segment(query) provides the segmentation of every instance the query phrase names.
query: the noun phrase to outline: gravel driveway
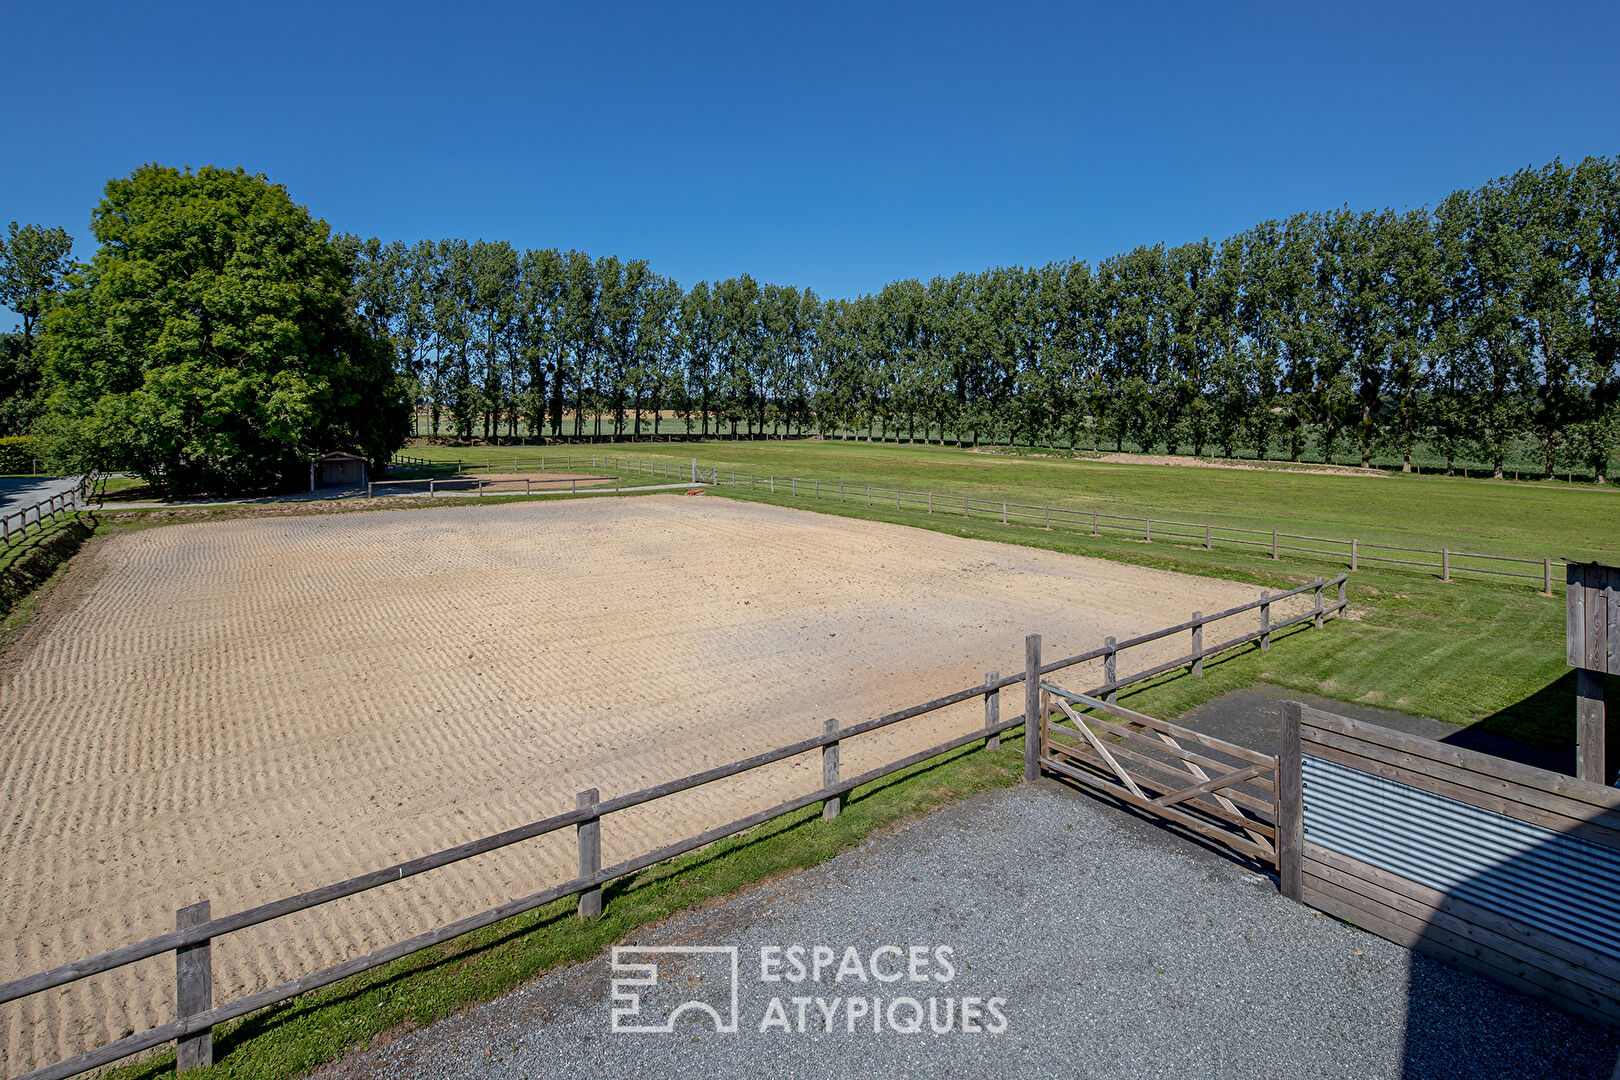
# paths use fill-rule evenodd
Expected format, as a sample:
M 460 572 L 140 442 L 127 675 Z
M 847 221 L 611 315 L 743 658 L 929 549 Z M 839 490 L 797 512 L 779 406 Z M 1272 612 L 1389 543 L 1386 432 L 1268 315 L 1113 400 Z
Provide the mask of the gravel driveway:
M 686 1010 L 671 1033 L 613 1033 L 607 957 L 541 977 L 520 992 L 352 1056 L 322 1071 L 327 1080 L 395 1078 L 703 1077 L 1053 1077 L 1611 1077 L 1620 1040 L 1539 1002 L 1409 951 L 1280 898 L 1270 879 L 1090 798 L 1045 783 L 981 796 L 887 832 L 820 867 L 641 931 L 636 945 L 738 946 L 740 1003 L 737 1032 L 717 1033 L 711 1017 Z M 643 990 L 643 1013 L 622 1023 L 655 1023 L 687 995 L 727 1012 L 725 956 L 650 957 L 663 966 L 658 988 Z M 762 948 L 804 945 L 805 980 L 761 981 Z M 960 1010 L 940 1035 L 931 1026 L 976 997 L 979 1031 L 964 1031 Z M 844 969 L 840 980 L 829 962 L 812 983 L 816 945 Z M 868 1007 L 848 1008 L 851 997 L 878 998 L 878 1032 Z M 922 981 L 912 982 L 910 946 L 922 946 Z M 784 951 L 779 974 L 796 972 Z M 796 998 L 807 999 L 802 1033 Z

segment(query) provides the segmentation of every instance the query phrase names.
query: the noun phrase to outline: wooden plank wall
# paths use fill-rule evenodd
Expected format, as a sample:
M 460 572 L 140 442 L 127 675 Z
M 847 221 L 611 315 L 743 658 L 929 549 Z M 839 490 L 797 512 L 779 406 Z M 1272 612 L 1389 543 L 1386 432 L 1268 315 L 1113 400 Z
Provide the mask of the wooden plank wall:
M 1620 960 L 1580 943 L 1316 843 L 1309 832 L 1311 791 L 1304 790 L 1306 832 L 1303 839 L 1296 899 L 1387 939 L 1481 973 L 1606 1026 L 1620 1029 Z M 1299 717 L 1299 753 L 1593 843 L 1613 852 L 1620 866 L 1620 791 L 1306 707 L 1288 710 Z M 1357 823 L 1375 829 L 1375 821 Z

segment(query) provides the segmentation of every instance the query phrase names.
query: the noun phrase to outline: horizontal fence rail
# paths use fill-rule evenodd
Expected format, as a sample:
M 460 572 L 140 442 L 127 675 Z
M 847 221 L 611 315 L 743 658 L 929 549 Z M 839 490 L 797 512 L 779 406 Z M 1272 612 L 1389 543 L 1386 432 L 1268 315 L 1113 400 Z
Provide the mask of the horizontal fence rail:
M 1377 543 L 1356 538 L 1333 538 L 1199 522 L 1189 522 L 1017 502 L 837 481 L 761 475 L 744 470 L 702 466 L 718 485 L 746 485 L 752 490 L 798 498 L 827 499 L 1001 521 L 1051 529 L 1058 527 L 1149 542 L 1168 540 L 1215 550 L 1217 545 L 1240 550 L 1255 550 L 1276 560 L 1284 552 L 1322 555 L 1343 560 L 1352 571 L 1367 563 L 1435 570 L 1443 581 L 1454 581 L 1457 574 L 1512 578 L 1541 583 L 1541 592 L 1551 594 L 1555 573 L 1563 573 L 1563 559 L 1499 556 L 1449 549 L 1423 549 Z M 626 455 L 593 455 L 590 461 L 607 463 L 609 467 L 658 475 L 687 474 L 686 466 Z M 1421 554 L 1431 559 L 1400 557 Z
M 183 1012 L 174 1020 L 23 1074 L 17 1080 L 61 1080 L 173 1041 L 207 1040 L 212 1027 L 563 898 L 579 896 L 582 916 L 600 915 L 603 884 L 820 802 L 825 818 L 836 817 L 843 797 L 856 788 L 976 742 L 997 750 L 1002 733 L 1025 724 L 1031 694 L 1040 691 L 1042 676 L 1101 659 L 1106 681 L 1091 693 L 1111 701 L 1119 689 L 1185 665 L 1200 675 L 1204 658 L 1254 642 L 1267 649 L 1272 635 L 1291 626 L 1322 626 L 1324 618 L 1346 610 L 1346 574 L 1207 615 L 1196 613 L 1190 621 L 1122 640 L 1107 638 L 1102 647 L 1043 664 L 1037 634 L 1029 637 L 1025 672 L 1004 676 L 992 671 L 984 682 L 845 727 L 829 719 L 821 734 L 648 788 L 602 800 L 595 791 L 580 792 L 576 808 L 436 852 L 217 918 L 183 908 L 175 930 L 0 984 L 0 1005 L 99 975 L 166 953 L 175 952 L 180 985 L 196 967 L 195 955 L 226 935 L 568 828 L 576 828 L 581 859 L 579 876 L 385 947 L 219 1005 Z M 822 753 L 822 786 L 757 812 L 610 866 L 601 867 L 597 824 L 608 815 L 817 750 Z M 840 776 L 837 750 L 843 741 L 949 707 L 980 699 L 985 703 L 982 726 L 854 776 Z M 1123 676 L 1116 674 L 1119 653 L 1189 631 L 1195 646 L 1191 654 Z M 1204 625 L 1258 611 L 1260 628 L 1207 647 L 1201 645 Z M 1269 619 L 1273 604 L 1311 592 L 1315 603 L 1304 613 L 1274 624 Z M 1026 688 L 1026 712 L 1005 720 L 1000 717 L 1000 690 L 1022 685 Z M 1026 727 L 1025 770 L 1038 765 L 1038 742 Z M 1324 591 L 1337 588 L 1336 600 L 1324 605 Z
M 385 495 L 388 490 L 401 489 L 425 490 L 429 498 L 441 491 L 448 493 L 463 493 L 472 492 L 481 497 L 487 492 L 499 494 L 558 494 L 566 484 L 569 494 L 578 493 L 580 483 L 593 484 L 613 482 L 615 491 L 619 491 L 619 478 L 615 476 L 584 475 L 561 477 L 554 479 L 527 477 L 502 479 L 493 477 L 431 477 L 395 480 L 367 481 L 367 497 L 374 497 L 380 489 Z M 588 492 L 606 489 L 589 488 Z
M 21 509 L 0 514 L 0 547 L 8 548 L 15 543 L 20 543 L 28 537 L 30 525 L 34 526 L 36 535 L 58 519 L 74 515 L 90 506 L 96 490 L 97 478 L 93 473 L 84 475 L 72 489 L 55 494 Z

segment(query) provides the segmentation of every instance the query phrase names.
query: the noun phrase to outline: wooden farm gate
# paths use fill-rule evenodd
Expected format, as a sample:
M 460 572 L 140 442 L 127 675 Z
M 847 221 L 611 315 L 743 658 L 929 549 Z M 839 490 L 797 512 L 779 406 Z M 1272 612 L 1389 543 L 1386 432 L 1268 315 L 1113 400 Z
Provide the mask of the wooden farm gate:
M 1041 687 L 1040 766 L 1231 848 L 1271 868 L 1277 867 L 1277 758 L 1042 681 Z

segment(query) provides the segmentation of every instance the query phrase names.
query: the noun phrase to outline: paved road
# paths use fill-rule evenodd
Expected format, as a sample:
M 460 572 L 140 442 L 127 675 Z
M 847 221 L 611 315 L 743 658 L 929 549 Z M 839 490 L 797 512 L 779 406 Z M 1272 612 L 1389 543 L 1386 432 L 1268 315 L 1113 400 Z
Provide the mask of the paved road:
M 0 479 L 0 512 L 13 512 L 48 498 L 52 495 L 71 490 L 79 480 L 75 477 L 58 478 L 54 477 L 13 477 Z
M 637 945 L 737 945 L 740 956 L 740 1022 L 736 1033 L 716 1033 L 712 1019 L 688 1011 L 670 1034 L 612 1032 L 606 958 L 545 975 L 518 992 L 329 1067 L 325 1080 L 610 1078 L 907 1077 L 1611 1077 L 1620 1041 L 1533 999 L 1422 957 L 1279 897 L 1271 880 L 1093 799 L 1045 784 L 977 797 L 880 836 L 814 870 L 763 886 L 711 909 L 687 912 L 637 935 Z M 827 946 L 841 963 L 852 945 L 869 981 L 826 967 L 819 982 L 761 982 L 761 948 L 794 944 Z M 950 981 L 872 981 L 873 952 L 882 945 L 950 947 Z M 724 965 L 708 956 L 666 958 L 660 983 L 726 1006 Z M 931 1032 L 931 1022 L 968 997 L 1005 1000 L 984 1008 L 978 1032 Z M 915 1014 L 903 1004 L 891 1026 L 887 1003 L 899 997 L 936 1001 L 919 1034 L 903 1033 Z M 812 999 L 801 1033 L 795 997 L 841 1000 L 826 1031 Z M 873 1033 L 870 1013 L 849 1020 L 850 997 L 881 998 L 883 1030 Z M 666 1015 L 678 1000 L 647 990 L 645 1017 Z M 760 1028 L 779 997 L 784 1023 Z M 874 960 L 886 976 L 900 970 L 887 952 Z M 946 973 L 929 950 L 923 976 Z

